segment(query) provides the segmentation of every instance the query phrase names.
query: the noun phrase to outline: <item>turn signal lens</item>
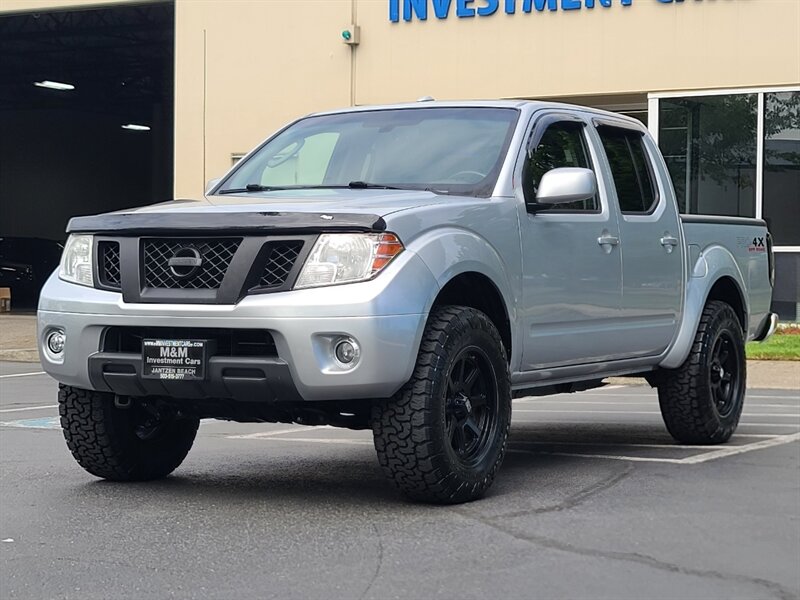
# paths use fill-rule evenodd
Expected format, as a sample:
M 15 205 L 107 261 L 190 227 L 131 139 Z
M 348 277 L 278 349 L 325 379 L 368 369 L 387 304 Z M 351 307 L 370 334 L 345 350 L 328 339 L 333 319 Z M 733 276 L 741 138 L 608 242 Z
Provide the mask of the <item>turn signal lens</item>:
M 391 262 L 391 260 L 401 252 L 404 248 L 399 239 L 396 235 L 389 233 L 380 235 L 374 257 L 372 267 L 372 273 L 374 274 L 378 272 Z

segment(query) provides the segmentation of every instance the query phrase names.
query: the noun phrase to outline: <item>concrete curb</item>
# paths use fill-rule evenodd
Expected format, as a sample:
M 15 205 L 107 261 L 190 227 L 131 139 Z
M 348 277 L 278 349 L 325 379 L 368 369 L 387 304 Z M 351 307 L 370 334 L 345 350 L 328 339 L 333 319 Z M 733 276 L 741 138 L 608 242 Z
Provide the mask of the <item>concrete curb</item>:
M 0 361 L 19 362 L 40 363 L 38 351 L 34 349 L 5 349 L 0 351 Z

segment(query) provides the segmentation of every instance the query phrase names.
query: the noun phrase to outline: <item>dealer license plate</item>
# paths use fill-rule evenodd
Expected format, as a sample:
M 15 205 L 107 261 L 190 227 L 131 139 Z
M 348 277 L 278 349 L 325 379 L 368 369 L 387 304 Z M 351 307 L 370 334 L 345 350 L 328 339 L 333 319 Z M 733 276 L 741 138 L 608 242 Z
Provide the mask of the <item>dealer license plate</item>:
M 144 339 L 142 349 L 143 377 L 148 378 L 166 380 L 202 380 L 205 376 L 205 372 L 207 344 L 207 340 L 178 340 L 156 339 Z

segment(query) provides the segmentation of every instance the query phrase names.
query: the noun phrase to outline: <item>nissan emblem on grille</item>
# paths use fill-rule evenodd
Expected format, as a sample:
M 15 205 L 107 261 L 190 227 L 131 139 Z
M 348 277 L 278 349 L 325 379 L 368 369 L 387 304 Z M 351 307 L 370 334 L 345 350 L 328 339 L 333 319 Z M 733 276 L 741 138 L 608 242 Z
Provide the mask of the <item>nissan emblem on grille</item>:
M 241 242 L 241 238 L 195 238 L 191 239 L 143 239 L 142 244 L 142 255 L 145 286 L 149 288 L 172 289 L 204 289 L 211 290 L 219 288 Z
M 173 256 L 168 261 L 168 265 L 173 276 L 179 279 L 185 279 L 191 277 L 200 269 L 203 263 L 203 258 L 199 251 L 193 247 L 184 247 L 177 250 Z

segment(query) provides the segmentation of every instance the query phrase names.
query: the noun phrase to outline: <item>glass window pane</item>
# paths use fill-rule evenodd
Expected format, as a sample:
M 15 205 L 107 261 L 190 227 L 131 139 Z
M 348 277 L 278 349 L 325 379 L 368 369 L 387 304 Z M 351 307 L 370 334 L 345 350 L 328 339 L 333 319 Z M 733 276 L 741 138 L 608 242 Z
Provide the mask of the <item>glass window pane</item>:
M 611 170 L 621 213 L 646 213 L 651 209 L 656 199 L 654 186 L 643 146 L 642 136 L 638 133 L 625 129 L 606 126 L 600 126 L 598 130 Z
M 535 150 L 526 163 L 523 185 L 529 190 L 526 195 L 530 197 L 535 197 L 541 179 L 545 173 L 555 168 L 568 167 L 592 168 L 589 157 L 584 137 L 582 124 L 570 122 L 559 122 L 551 125 L 547 128 Z M 599 210 L 597 195 L 587 200 L 562 204 L 557 207 L 558 211 L 571 210 L 579 210 L 590 211 Z
M 663 99 L 659 101 L 659 144 L 670 171 L 681 212 L 687 213 L 744 216 L 755 216 L 755 193 L 757 130 L 757 94 L 739 94 L 733 95 Z
M 642 136 L 633 132 L 628 132 L 627 137 L 631 152 L 634 160 L 640 192 L 640 206 L 635 209 L 630 210 L 634 212 L 649 212 L 657 200 L 655 186 L 652 176 L 649 162 L 644 145 L 644 141 Z
M 763 200 L 763 213 L 768 222 L 776 245 L 800 245 L 800 92 L 765 93 Z

